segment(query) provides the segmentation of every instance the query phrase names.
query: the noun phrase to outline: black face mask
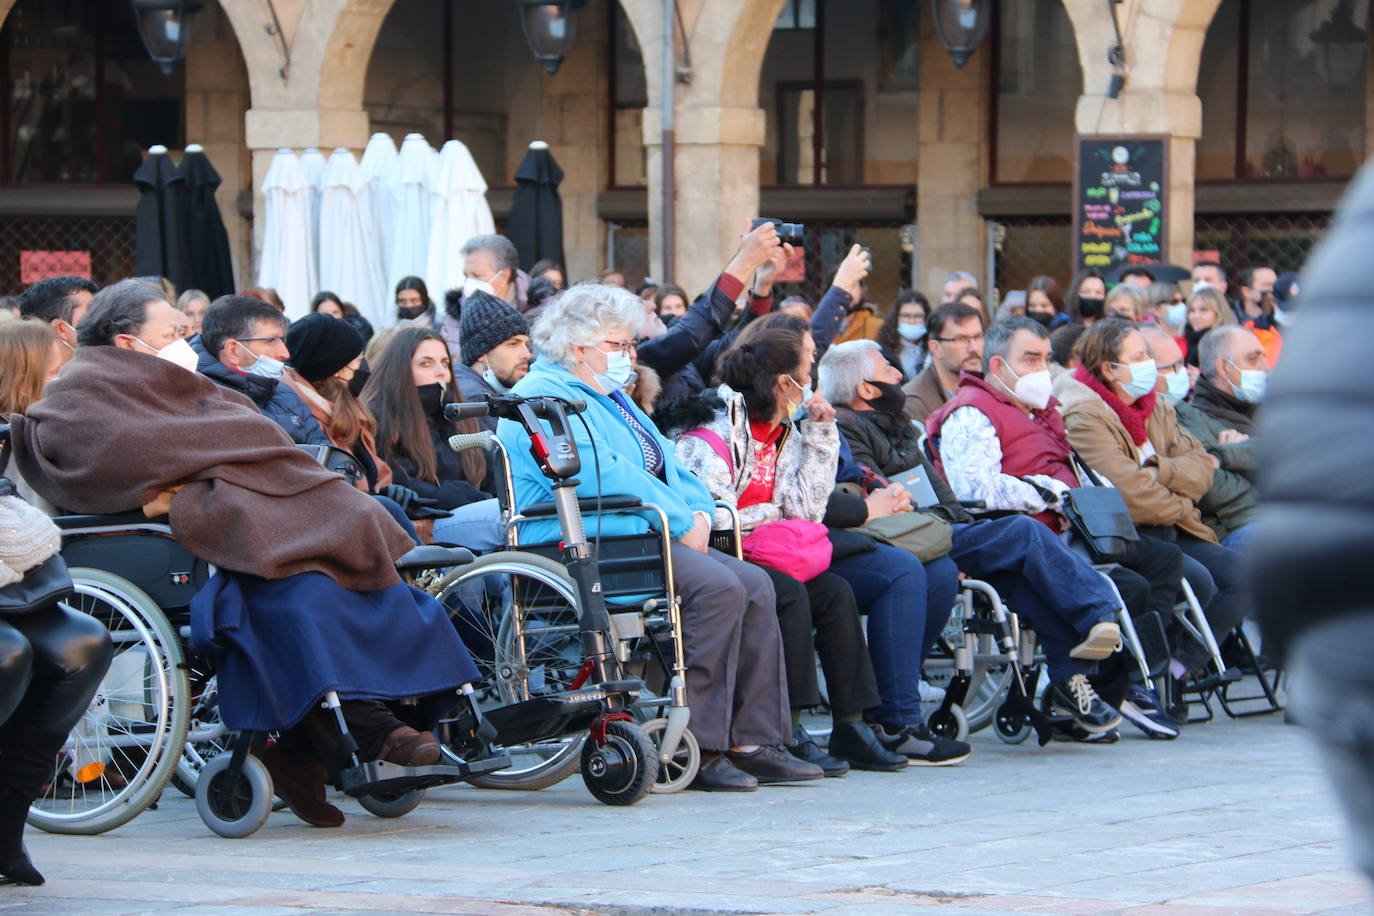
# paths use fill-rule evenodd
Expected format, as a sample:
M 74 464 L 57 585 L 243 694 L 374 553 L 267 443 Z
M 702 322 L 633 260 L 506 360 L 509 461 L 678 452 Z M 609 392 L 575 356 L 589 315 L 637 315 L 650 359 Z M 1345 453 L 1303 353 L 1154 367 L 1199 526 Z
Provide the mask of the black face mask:
M 1105 300 L 1101 298 L 1079 298 L 1078 305 L 1080 316 L 1084 318 L 1093 318 L 1100 317 L 1103 313 Z
M 1054 313 L 1050 312 L 1027 312 L 1028 317 L 1036 321 L 1044 327 L 1048 328 L 1055 317 Z
M 428 416 L 442 416 L 442 410 L 446 400 L 446 390 L 444 385 L 436 383 L 418 386 L 417 391 L 423 412 Z
M 875 398 L 866 398 L 867 403 L 878 411 L 891 414 L 899 414 L 903 412 L 905 403 L 905 393 L 899 384 L 882 382 L 869 380 L 867 383 L 880 390 L 881 394 Z
M 355 371 L 348 383 L 348 388 L 354 397 L 360 397 L 363 389 L 370 376 L 370 369 L 364 361 Z
M 423 304 L 419 306 L 411 307 L 397 306 L 397 313 L 400 319 L 405 320 L 412 320 L 421 316 L 427 311 L 428 306 Z

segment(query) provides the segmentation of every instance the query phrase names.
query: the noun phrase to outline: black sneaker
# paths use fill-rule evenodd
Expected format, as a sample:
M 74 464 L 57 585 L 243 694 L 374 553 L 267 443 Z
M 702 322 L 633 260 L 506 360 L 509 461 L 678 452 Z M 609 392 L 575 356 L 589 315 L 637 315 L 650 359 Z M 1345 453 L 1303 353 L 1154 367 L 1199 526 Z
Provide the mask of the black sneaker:
M 1117 726 L 1121 720 L 1121 715 L 1098 696 L 1085 675 L 1076 673 L 1065 681 L 1051 684 L 1044 695 L 1050 716 L 1071 716 L 1084 731 L 1094 734 L 1105 732 Z
M 728 755 L 730 763 L 736 768 L 755 777 L 760 785 L 819 779 L 823 778 L 824 773 L 821 767 L 797 758 L 781 747 L 763 746 L 751 752 L 730 751 Z
M 1054 740 L 1067 742 L 1068 741 L 1091 744 L 1114 744 L 1120 741 L 1119 729 L 1113 728 L 1103 732 L 1091 733 L 1084 730 L 1075 722 L 1071 722 L 1065 725 L 1058 726 L 1053 735 Z
M 905 755 L 912 766 L 945 766 L 957 764 L 968 758 L 971 753 L 971 746 L 967 743 L 944 738 L 934 734 L 925 723 L 903 727 L 895 734 L 885 726 L 873 726 L 878 741 L 885 749 Z
M 846 761 L 856 770 L 894 772 L 905 768 L 910 764 L 905 755 L 887 749 L 879 741 L 872 727 L 862 721 L 841 721 L 834 724 L 827 749 L 830 755 Z
M 1148 737 L 1155 739 L 1165 740 L 1177 738 L 1180 732 L 1177 726 L 1170 722 L 1162 710 L 1154 689 L 1136 685 L 1128 690 L 1119 708 L 1124 719 L 1134 725 Z
M 792 742 L 787 747 L 787 751 L 796 758 L 819 766 L 826 777 L 834 778 L 844 776 L 849 772 L 850 766 L 846 761 L 829 755 L 819 747 L 803 725 L 799 724 L 794 727 Z

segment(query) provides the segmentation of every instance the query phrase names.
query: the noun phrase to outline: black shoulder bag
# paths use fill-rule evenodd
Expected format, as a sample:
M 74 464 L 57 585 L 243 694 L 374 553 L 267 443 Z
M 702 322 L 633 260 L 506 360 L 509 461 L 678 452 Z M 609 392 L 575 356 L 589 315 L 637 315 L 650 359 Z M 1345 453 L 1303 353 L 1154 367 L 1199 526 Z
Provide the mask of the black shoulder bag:
M 1128 562 L 1136 557 L 1139 536 L 1122 494 L 1114 487 L 1107 486 L 1074 450 L 1072 456 L 1075 464 L 1091 484 L 1070 489 L 1063 496 L 1063 509 L 1075 534 L 1082 540 L 1096 563 L 1117 563 Z

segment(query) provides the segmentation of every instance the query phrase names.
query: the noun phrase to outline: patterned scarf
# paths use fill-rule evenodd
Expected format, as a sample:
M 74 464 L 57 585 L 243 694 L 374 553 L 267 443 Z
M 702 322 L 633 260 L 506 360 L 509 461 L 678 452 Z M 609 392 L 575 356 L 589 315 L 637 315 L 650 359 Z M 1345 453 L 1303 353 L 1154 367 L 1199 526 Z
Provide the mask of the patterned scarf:
M 1147 440 L 1146 421 L 1155 408 L 1156 395 L 1153 391 L 1138 399 L 1132 405 L 1127 405 L 1108 387 L 1088 371 L 1085 366 L 1081 365 L 1074 371 L 1073 378 L 1091 388 L 1118 416 L 1136 446 L 1143 445 Z

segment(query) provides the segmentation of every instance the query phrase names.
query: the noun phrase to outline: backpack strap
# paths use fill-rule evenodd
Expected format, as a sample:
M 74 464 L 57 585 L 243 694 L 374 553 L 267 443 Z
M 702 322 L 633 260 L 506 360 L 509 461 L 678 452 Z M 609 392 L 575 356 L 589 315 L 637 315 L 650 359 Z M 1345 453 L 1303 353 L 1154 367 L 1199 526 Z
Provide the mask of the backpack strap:
M 725 442 L 719 434 L 705 427 L 700 427 L 684 432 L 683 436 L 693 436 L 706 442 L 712 449 L 727 465 L 731 478 L 734 477 L 734 464 L 732 456 Z

